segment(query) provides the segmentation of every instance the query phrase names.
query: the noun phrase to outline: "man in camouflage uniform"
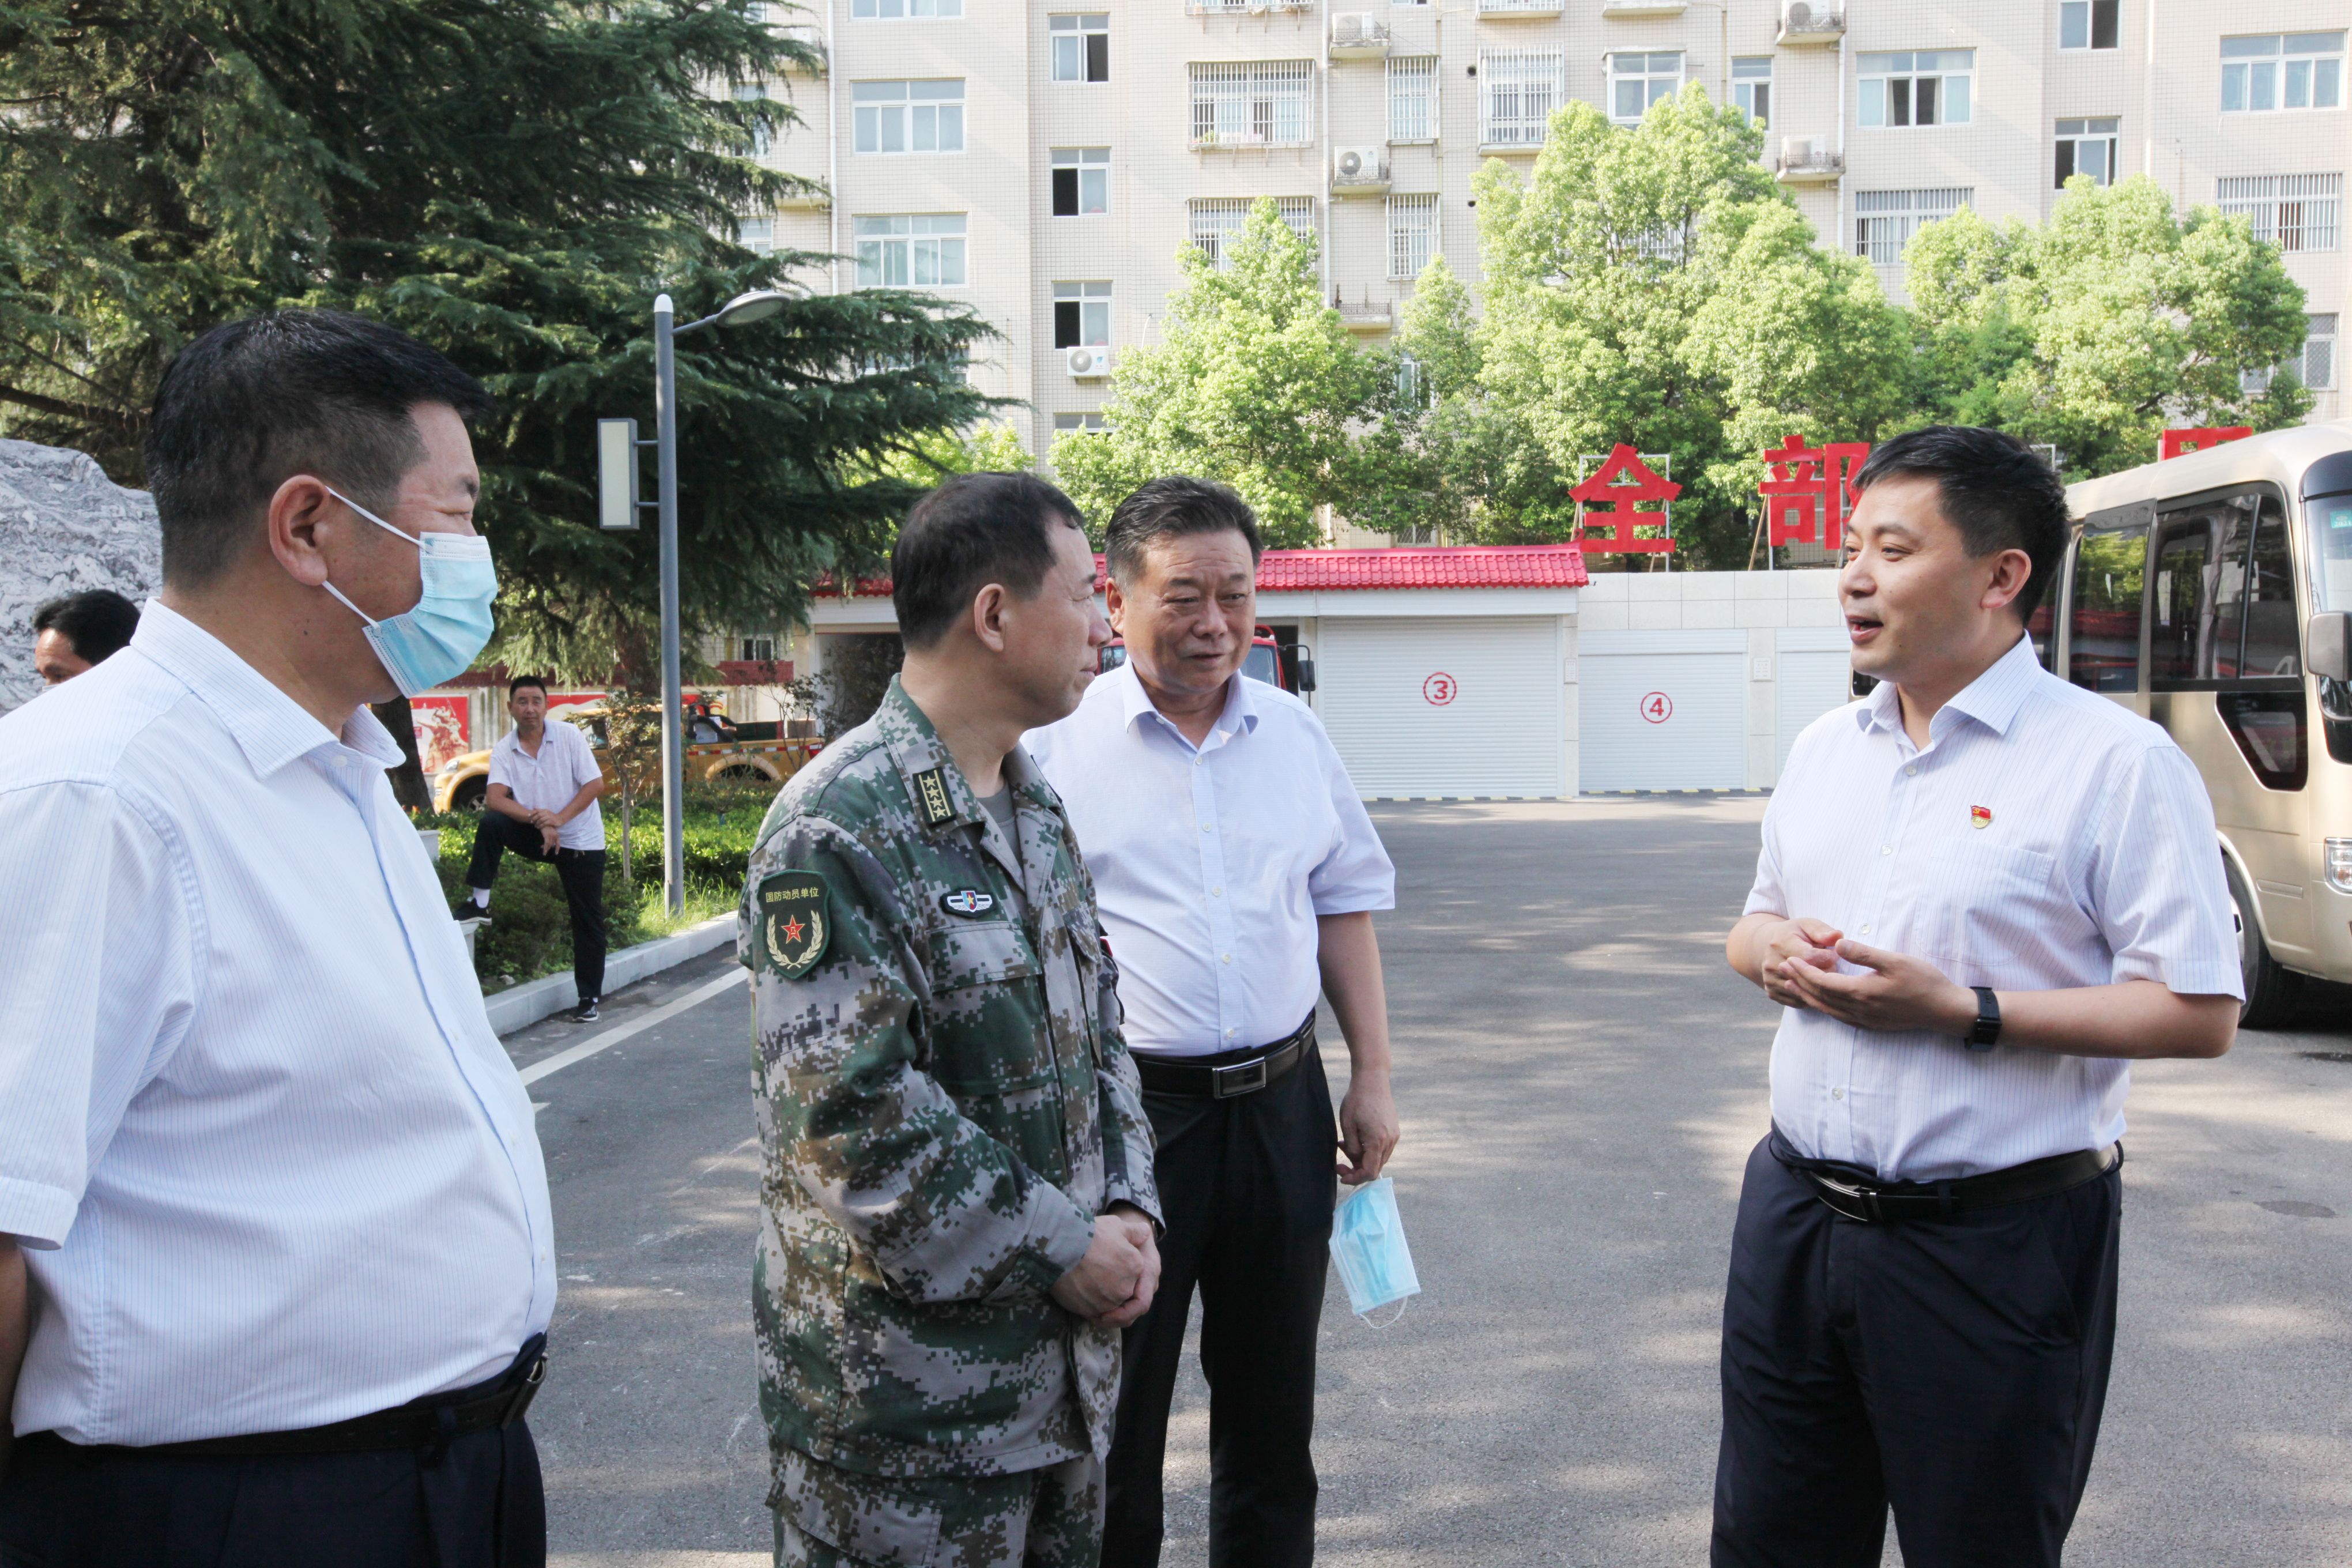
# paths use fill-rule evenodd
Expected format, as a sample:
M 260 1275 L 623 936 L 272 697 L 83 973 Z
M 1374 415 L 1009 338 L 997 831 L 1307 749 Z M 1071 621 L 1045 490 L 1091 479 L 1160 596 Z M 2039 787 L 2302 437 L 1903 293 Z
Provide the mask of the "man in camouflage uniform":
M 1074 709 L 1109 634 L 1093 599 L 1094 563 L 1066 497 L 1030 475 L 968 475 L 916 507 L 893 552 L 894 587 L 908 663 L 872 719 L 833 743 L 777 797 L 751 854 L 738 955 L 754 973 L 756 1085 L 766 1170 L 754 1288 L 763 1412 L 771 1433 L 778 1564 L 1092 1568 L 1099 1555 L 1103 1471 L 1119 1380 L 1120 1330 L 1148 1309 L 1159 1272 L 1150 1130 L 1118 1024 L 1116 976 L 1061 802 L 1019 748 L 1020 734 Z

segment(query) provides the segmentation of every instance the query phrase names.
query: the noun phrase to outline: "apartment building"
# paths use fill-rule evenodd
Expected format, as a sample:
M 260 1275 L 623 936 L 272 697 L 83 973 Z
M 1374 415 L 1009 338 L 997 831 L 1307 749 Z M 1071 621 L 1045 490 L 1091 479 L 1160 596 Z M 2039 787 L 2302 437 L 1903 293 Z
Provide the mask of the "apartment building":
M 764 153 L 778 166 L 823 183 L 827 196 L 747 221 L 746 237 L 847 257 L 805 282 L 821 289 L 902 283 L 969 302 L 1003 334 L 972 366 L 976 385 L 1026 403 L 1023 434 L 1042 453 L 1058 432 L 1097 423 L 1118 353 L 1155 338 L 1186 246 L 1215 250 L 1256 197 L 1275 196 L 1292 223 L 1321 237 L 1323 285 L 1353 331 L 1386 335 L 1424 261 L 1440 251 L 1474 289 L 1480 276 L 1472 177 L 1488 157 L 1529 169 L 1554 108 L 1579 98 L 1629 124 L 1655 99 L 1695 80 L 1766 122 L 1766 159 L 1828 243 L 1865 257 L 1899 299 L 1901 247 L 1919 226 L 1968 205 L 1989 218 L 2046 218 L 2066 175 L 2151 175 L 2183 206 L 2217 202 L 2281 244 L 2309 299 L 2312 330 L 2299 368 L 2324 419 L 2346 412 L 2336 337 L 2347 290 L 2343 185 L 2352 150 L 2343 0 L 2246 0 L 2223 11 L 2175 0 L 1453 0 L 1376 5 L 1363 0 L 814 0 L 810 10 L 772 6 L 772 17 L 820 45 L 824 69 L 735 89 L 791 98 L 806 122 Z

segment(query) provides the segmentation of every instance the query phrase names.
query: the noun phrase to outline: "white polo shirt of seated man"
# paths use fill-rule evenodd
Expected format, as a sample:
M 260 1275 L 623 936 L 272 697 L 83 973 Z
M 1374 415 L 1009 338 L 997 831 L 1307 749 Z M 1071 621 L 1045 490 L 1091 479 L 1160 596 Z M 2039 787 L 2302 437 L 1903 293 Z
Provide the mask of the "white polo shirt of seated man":
M 1241 674 L 1231 678 L 1223 712 L 1197 748 L 1156 709 L 1131 664 L 1096 679 L 1071 717 L 1026 735 L 1024 745 L 1064 802 L 1096 887 L 1104 925 L 1118 968 L 1127 1040 L 1132 1051 L 1166 1056 L 1203 1055 L 1269 1044 L 1296 1031 L 1320 994 L 1318 917 L 1392 909 L 1395 871 L 1347 772 L 1315 713 L 1298 698 Z
M 524 808 L 560 813 L 582 789 L 602 775 L 593 746 L 577 728 L 562 720 L 546 720 L 542 737 L 536 757 L 522 746 L 519 731 L 510 731 L 493 745 L 488 784 L 505 785 Z M 569 850 L 604 849 L 605 838 L 599 804 L 592 800 L 584 809 L 559 829 L 559 846 Z

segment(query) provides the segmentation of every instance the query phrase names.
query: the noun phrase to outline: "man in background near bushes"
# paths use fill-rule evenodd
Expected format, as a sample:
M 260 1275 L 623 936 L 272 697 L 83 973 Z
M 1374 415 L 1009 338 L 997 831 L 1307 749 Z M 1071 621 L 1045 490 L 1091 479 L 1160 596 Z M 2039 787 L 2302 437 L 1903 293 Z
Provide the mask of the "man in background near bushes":
M 554 866 L 569 905 L 577 1006 L 568 1016 L 575 1023 L 597 1021 L 608 940 L 604 898 L 605 840 L 598 799 L 606 784 L 593 751 L 585 737 L 569 722 L 547 720 L 547 689 L 541 678 L 523 675 L 510 682 L 509 707 L 515 726 L 492 747 L 486 796 L 467 878 L 471 896 L 453 907 L 459 921 L 486 916 L 501 855 L 507 850 Z
M 47 686 L 55 687 L 89 669 L 128 645 L 138 625 L 139 610 L 129 599 L 110 590 L 97 589 L 55 599 L 39 606 L 34 616 L 36 670 Z
M 537 1568 L 546 1554 L 541 1468 L 521 1414 L 538 1383 L 556 1289 L 547 1184 L 529 1097 L 495 1033 L 436 874 L 385 778 L 403 751 L 367 706 L 461 674 L 490 635 L 497 574 L 472 520 L 480 482 L 466 425 L 492 412 L 484 388 L 438 353 L 390 328 L 338 312 L 291 310 L 215 327 L 184 348 L 163 374 L 144 448 L 162 531 L 163 584 L 125 651 L 0 721 L 0 1409 L 13 1409 L 14 1454 L 0 1437 L 0 1563 L 61 1568 L 332 1564 L 344 1568 Z

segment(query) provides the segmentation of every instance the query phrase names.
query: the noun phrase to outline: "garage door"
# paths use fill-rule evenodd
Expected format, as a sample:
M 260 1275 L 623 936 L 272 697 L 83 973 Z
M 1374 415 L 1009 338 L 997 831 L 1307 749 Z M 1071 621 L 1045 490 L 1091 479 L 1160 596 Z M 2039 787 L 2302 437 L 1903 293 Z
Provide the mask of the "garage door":
M 1747 633 L 1741 630 L 1586 631 L 1578 636 L 1580 787 L 1586 793 L 1643 789 L 1737 789 L 1745 784 Z
M 1844 627 L 1780 628 L 1775 634 L 1777 670 L 1777 740 L 1776 783 L 1798 735 L 1820 715 L 1850 700 L 1851 644 Z
M 1317 707 L 1360 794 L 1369 796 L 1558 796 L 1569 792 L 1563 766 L 1563 641 L 1555 617 L 1324 620 L 1318 650 Z

